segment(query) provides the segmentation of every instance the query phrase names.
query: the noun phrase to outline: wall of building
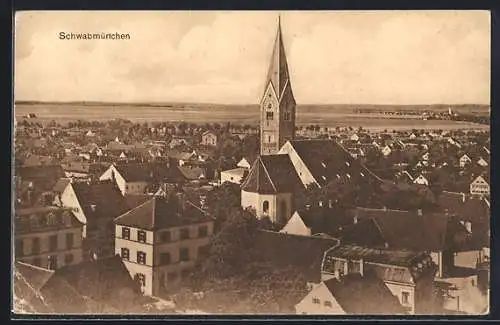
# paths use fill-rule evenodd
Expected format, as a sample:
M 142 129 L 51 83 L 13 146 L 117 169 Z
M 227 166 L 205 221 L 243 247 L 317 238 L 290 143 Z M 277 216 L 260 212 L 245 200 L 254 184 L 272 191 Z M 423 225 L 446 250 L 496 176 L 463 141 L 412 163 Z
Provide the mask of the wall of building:
M 399 300 L 402 306 L 409 311 L 410 315 L 415 313 L 415 287 L 413 286 L 400 283 L 393 283 L 385 281 L 384 282 L 393 295 L 395 295 Z M 403 298 L 403 293 L 408 293 L 408 303 L 404 303 Z
M 241 204 L 243 208 L 251 207 L 251 208 L 255 209 L 257 217 L 261 219 L 267 216 L 274 222 L 284 225 L 291 216 L 292 212 L 293 195 L 290 193 L 266 194 L 261 194 L 243 191 L 241 193 Z M 263 205 L 265 201 L 269 202 L 269 208 L 267 213 L 264 212 Z
M 444 276 L 443 259 L 442 252 L 440 251 L 436 252 L 431 252 L 430 255 L 432 259 L 433 262 L 438 266 L 437 277 L 442 277 Z
M 296 314 L 308 315 L 315 314 L 324 314 L 345 315 L 346 313 L 338 303 L 324 284 L 325 283 L 320 283 L 314 287 L 308 295 L 300 302 L 295 306 Z M 325 305 L 325 302 L 329 302 L 331 306 Z
M 300 216 L 297 212 L 295 212 L 285 225 L 280 231 L 280 232 L 290 234 L 306 236 L 311 236 L 311 231 L 304 223 Z
M 49 268 L 49 256 L 55 256 L 57 259 L 57 269 L 65 265 L 70 265 L 79 263 L 83 260 L 82 245 L 82 226 L 78 227 L 61 229 L 56 229 L 48 231 L 20 234 L 16 234 L 15 238 L 16 242 L 23 241 L 23 252 L 16 257 L 17 260 L 30 264 L 45 268 Z M 58 237 L 57 250 L 50 250 L 50 237 L 55 235 Z M 68 247 L 66 241 L 66 234 L 73 234 L 73 243 L 72 247 Z M 39 252 L 35 253 L 33 245 L 34 238 L 38 238 L 40 243 Z M 72 262 L 66 263 L 66 255 L 72 255 Z

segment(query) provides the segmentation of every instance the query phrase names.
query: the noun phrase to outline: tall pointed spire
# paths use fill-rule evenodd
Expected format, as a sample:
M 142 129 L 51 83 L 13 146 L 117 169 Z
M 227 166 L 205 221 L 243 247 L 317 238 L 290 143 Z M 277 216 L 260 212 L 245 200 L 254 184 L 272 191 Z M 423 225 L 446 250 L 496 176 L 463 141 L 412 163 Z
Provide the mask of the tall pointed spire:
M 283 40 L 281 28 L 281 18 L 278 14 L 278 26 L 272 54 L 269 67 L 267 76 L 266 87 L 269 82 L 270 81 L 278 97 L 281 97 L 284 88 L 287 82 L 290 82 L 289 78 L 289 74 L 287 60 Z

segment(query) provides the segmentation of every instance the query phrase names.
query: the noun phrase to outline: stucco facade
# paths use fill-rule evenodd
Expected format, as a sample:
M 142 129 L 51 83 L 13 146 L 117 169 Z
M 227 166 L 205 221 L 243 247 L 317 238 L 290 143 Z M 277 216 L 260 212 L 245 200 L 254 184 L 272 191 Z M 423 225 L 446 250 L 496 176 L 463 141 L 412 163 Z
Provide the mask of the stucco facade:
M 324 315 L 330 314 L 337 315 L 345 315 L 346 313 L 339 304 L 328 289 L 324 283 L 320 283 L 313 287 L 313 288 L 305 298 L 303 299 L 295 306 L 296 314 L 303 315 L 312 315 L 314 314 L 319 315 L 323 314 Z
M 291 216 L 293 205 L 292 207 L 293 193 L 262 194 L 243 191 L 241 193 L 241 206 L 244 208 L 251 208 L 255 210 L 256 216 L 260 219 L 267 217 L 272 221 L 278 224 L 284 225 Z
M 152 231 L 144 230 L 137 228 L 120 225 L 116 225 L 115 253 L 121 256 L 132 277 L 136 278 L 138 274 L 144 275 L 144 283 L 143 290 L 146 295 L 157 295 L 168 288 L 176 286 L 183 276 L 184 272 L 191 270 L 195 262 L 198 257 L 200 248 L 208 245 L 210 238 L 213 233 L 213 222 L 203 222 L 205 223 L 194 224 L 178 227 L 174 227 Z M 147 234 L 145 242 L 139 242 L 138 231 L 143 231 Z M 129 229 L 129 239 L 123 238 L 122 228 Z M 145 262 L 138 261 L 138 252 L 145 253 Z M 189 237 L 187 238 L 181 236 L 182 229 L 188 231 Z M 206 229 L 206 234 L 201 234 L 199 229 L 203 227 Z M 123 248 L 128 250 L 128 259 L 124 254 Z M 182 250 L 187 255 L 183 256 Z M 168 236 L 164 235 L 168 232 Z M 168 254 L 168 258 L 164 257 Z

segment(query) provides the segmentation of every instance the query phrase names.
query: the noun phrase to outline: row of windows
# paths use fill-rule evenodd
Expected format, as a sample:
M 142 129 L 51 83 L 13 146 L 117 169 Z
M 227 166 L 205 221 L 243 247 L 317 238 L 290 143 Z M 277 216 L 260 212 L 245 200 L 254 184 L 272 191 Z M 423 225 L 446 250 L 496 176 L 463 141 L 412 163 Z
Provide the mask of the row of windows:
M 172 259 L 170 253 L 166 252 L 160 254 L 160 265 L 166 265 L 171 264 Z M 190 257 L 189 250 L 188 248 L 180 248 L 179 251 L 179 260 L 182 261 L 189 261 Z M 145 252 L 139 251 L 138 250 L 136 257 L 136 262 L 139 264 L 146 264 L 146 258 L 147 254 Z M 130 260 L 130 250 L 127 248 L 121 248 L 121 257 L 126 260 Z
M 32 243 L 31 247 L 31 251 L 26 255 L 33 254 L 39 254 L 41 246 L 41 241 L 39 237 L 31 238 Z M 25 240 L 21 239 L 17 239 L 15 244 L 16 256 L 25 256 L 25 248 L 24 244 Z M 49 238 L 49 251 L 57 251 L 59 246 L 59 239 L 58 235 L 51 235 Z M 65 239 L 66 239 L 65 244 L 65 249 L 70 249 L 74 248 L 74 233 L 67 233 Z
M 134 276 L 134 280 L 138 282 L 140 285 L 142 287 L 146 286 L 146 275 L 142 273 L 136 273 Z M 176 281 L 179 277 L 179 273 L 174 271 L 175 272 L 169 272 L 166 274 L 167 276 L 167 281 L 172 282 Z M 180 272 L 180 275 L 182 279 L 186 279 L 191 274 L 191 270 L 189 269 L 185 269 Z M 162 276 L 160 284 L 163 288 L 164 287 L 165 281 L 165 276 L 163 273 Z
M 314 297 L 312 300 L 314 304 L 321 304 L 321 302 L 319 298 Z M 324 301 L 324 306 L 326 307 L 330 307 L 331 309 L 332 305 L 332 302 L 330 301 Z
M 274 112 L 272 111 L 266 111 L 266 120 L 269 121 L 274 119 Z M 291 112 L 289 111 L 285 111 L 284 114 L 284 120 L 287 121 L 291 120 Z M 272 105 L 270 103 L 268 106 L 268 109 L 272 109 Z
M 171 242 L 172 240 L 170 231 L 164 231 L 160 233 L 160 241 L 163 243 Z M 198 238 L 200 238 L 208 236 L 208 226 L 199 226 L 198 229 Z M 186 240 L 191 238 L 188 228 L 181 228 L 180 231 L 180 240 Z M 137 230 L 137 241 L 142 243 L 146 243 L 146 232 L 141 230 Z M 122 229 L 122 238 L 130 240 L 130 228 L 124 227 Z

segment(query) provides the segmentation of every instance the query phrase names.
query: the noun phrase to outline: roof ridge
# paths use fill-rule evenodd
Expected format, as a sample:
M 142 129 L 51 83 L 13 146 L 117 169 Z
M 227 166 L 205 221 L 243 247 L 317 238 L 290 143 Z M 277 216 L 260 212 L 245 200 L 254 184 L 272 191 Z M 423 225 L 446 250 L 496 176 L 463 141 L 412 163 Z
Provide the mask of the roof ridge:
M 114 219 L 114 221 L 117 221 L 123 217 L 140 208 L 141 207 L 142 207 L 153 200 L 154 198 L 155 200 L 155 196 L 154 195 L 151 199 L 147 200 L 146 201 L 131 209 L 122 214 Z

